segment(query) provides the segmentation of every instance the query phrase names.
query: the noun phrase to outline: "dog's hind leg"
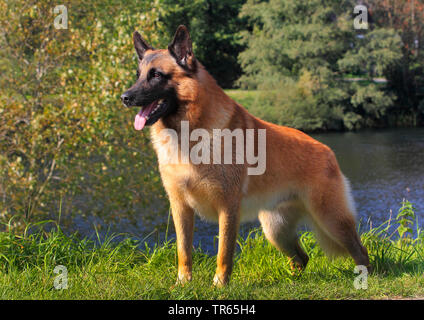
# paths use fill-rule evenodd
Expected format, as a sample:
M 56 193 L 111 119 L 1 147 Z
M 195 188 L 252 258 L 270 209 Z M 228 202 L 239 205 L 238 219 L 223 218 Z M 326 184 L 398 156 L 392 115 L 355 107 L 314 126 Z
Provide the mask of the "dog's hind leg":
M 275 211 L 261 211 L 259 214 L 259 218 L 265 235 L 269 242 L 275 246 L 278 249 L 284 253 L 291 259 L 292 267 L 302 270 L 306 267 L 309 257 L 300 246 L 299 243 L 296 229 L 299 222 L 303 218 L 303 213 L 296 206 L 284 206 Z

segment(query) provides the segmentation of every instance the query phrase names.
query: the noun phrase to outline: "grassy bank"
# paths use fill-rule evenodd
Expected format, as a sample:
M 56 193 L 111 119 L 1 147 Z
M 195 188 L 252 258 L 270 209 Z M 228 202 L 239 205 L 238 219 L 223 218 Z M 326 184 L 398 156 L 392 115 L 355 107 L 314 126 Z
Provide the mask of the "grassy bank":
M 424 237 L 419 229 L 414 237 L 402 236 L 401 240 L 391 239 L 402 231 L 402 219 L 395 229 L 389 227 L 389 223 L 361 234 L 361 238 L 368 249 L 375 270 L 368 278 L 367 289 L 355 289 L 354 280 L 358 275 L 353 272 L 355 266 L 349 258 L 341 258 L 331 261 L 326 258 L 310 232 L 301 234 L 301 243 L 310 257 L 309 265 L 302 274 L 292 274 L 286 257 L 270 245 L 259 230 L 254 230 L 248 238 L 239 240 L 232 280 L 228 287 L 219 289 L 211 287 L 217 257 L 208 255 L 199 250 L 194 251 L 193 281 L 183 287 L 174 285 L 177 273 L 176 265 L 177 261 L 175 242 L 171 240 L 153 249 L 129 239 L 117 242 L 112 235 L 101 241 L 90 241 L 74 235 L 66 236 L 58 227 L 48 232 L 43 231 L 19 236 L 6 232 L 0 233 L 0 299 L 347 299 L 424 298 Z M 68 289 L 54 289 L 54 281 L 58 275 L 53 271 L 57 265 L 66 266 L 68 274 Z

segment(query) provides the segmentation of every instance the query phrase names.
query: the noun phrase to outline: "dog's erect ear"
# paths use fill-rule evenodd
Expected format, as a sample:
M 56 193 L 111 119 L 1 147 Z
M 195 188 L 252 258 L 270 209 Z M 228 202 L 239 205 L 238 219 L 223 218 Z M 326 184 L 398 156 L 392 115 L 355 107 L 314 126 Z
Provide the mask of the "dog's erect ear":
M 173 41 L 169 44 L 168 49 L 169 51 L 176 60 L 178 64 L 184 68 L 194 72 L 196 66 L 195 59 L 192 49 L 192 44 L 188 30 L 184 25 L 180 25 L 175 33 Z
M 149 45 L 137 31 L 136 30 L 133 34 L 133 40 L 135 49 L 137 53 L 139 59 L 142 60 L 144 55 L 147 50 L 154 50 L 152 46 Z

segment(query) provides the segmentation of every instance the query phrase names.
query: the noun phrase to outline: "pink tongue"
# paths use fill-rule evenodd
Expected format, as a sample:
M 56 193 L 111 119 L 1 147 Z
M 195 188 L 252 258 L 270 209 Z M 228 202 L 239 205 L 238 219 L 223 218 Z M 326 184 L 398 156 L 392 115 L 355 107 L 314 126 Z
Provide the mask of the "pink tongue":
M 136 115 L 134 125 L 135 130 L 137 130 L 139 131 L 143 129 L 147 120 L 142 114 L 142 111 L 141 111 Z
M 144 127 L 147 120 L 147 116 L 151 113 L 152 109 L 157 105 L 157 102 L 155 101 L 145 108 L 142 108 L 136 116 L 135 119 L 134 124 L 134 128 L 138 131 L 142 130 Z

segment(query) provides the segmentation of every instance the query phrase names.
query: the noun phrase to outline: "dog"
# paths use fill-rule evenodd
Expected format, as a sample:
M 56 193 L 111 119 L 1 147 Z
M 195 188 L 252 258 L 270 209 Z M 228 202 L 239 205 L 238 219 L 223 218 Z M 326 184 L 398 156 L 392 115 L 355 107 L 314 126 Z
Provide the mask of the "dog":
M 190 34 L 185 26 L 179 26 L 168 48 L 157 50 L 150 46 L 136 30 L 133 35 L 134 46 L 138 57 L 137 81 L 120 97 L 126 107 L 142 107 L 134 119 L 135 130 L 141 130 L 146 126 L 151 126 L 151 139 L 158 158 L 158 165 L 162 181 L 169 198 L 176 235 L 178 258 L 178 270 L 177 283 L 184 283 L 192 279 L 192 250 L 194 219 L 196 213 L 206 220 L 219 222 L 219 237 L 216 272 L 213 281 L 217 287 L 229 283 L 239 224 L 244 221 L 258 218 L 268 241 L 288 256 L 293 267 L 303 270 L 310 259 L 299 244 L 296 228 L 300 221 L 307 221 L 312 227 L 322 248 L 330 256 L 350 254 L 356 264 L 370 267 L 368 252 L 361 242 L 355 226 L 355 209 L 348 181 L 342 173 L 332 150 L 299 130 L 270 123 L 255 117 L 228 96 L 194 56 Z M 197 129 L 213 135 L 216 129 L 244 132 L 252 129 L 255 133 L 253 141 L 259 142 L 259 131 L 266 132 L 265 152 L 266 170 L 261 174 L 248 174 L 251 164 L 241 161 L 226 163 L 196 163 L 184 161 L 182 154 L 176 154 L 185 145 L 193 148 L 193 141 L 184 142 L 182 138 L 183 124 L 188 124 L 190 133 Z M 214 150 L 222 154 L 226 150 L 222 147 Z M 259 146 L 255 146 L 254 152 L 259 152 Z M 170 155 L 175 160 L 169 161 Z M 168 133 L 174 131 L 174 136 Z

